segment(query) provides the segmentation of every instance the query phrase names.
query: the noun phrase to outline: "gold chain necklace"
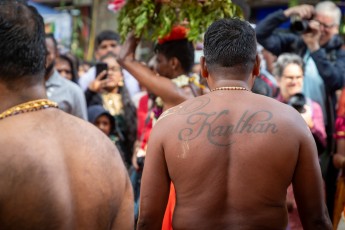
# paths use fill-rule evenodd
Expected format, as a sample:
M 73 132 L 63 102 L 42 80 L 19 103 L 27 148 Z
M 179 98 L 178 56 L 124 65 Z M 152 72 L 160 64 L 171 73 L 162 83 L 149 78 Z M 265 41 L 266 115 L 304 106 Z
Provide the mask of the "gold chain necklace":
M 30 101 L 25 103 L 14 106 L 0 114 L 0 120 L 4 119 L 4 118 L 20 114 L 24 113 L 29 112 L 50 108 L 56 108 L 58 107 L 57 103 L 51 101 L 47 99 L 40 99 L 38 100 Z
M 211 92 L 215 91 L 228 90 L 241 90 L 250 91 L 244 87 L 232 86 L 229 87 L 220 87 L 212 89 Z

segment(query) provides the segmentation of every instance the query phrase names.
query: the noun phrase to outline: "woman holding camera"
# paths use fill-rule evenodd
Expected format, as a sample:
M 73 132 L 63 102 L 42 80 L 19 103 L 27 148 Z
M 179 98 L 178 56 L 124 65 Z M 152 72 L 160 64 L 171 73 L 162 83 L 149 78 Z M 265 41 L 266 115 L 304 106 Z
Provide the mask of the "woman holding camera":
M 290 53 L 285 53 L 280 55 L 274 65 L 273 73 L 277 79 L 279 88 L 279 93 L 276 99 L 293 107 L 299 112 L 306 122 L 312 133 L 317 144 L 319 156 L 322 152 L 326 145 L 326 135 L 322 111 L 320 105 L 309 98 L 304 97 L 302 93 L 304 73 L 303 72 L 303 61 L 298 55 Z M 292 189 L 292 186 L 289 186 L 287 194 L 287 206 L 289 213 L 289 226 L 291 230 L 303 229 L 300 221 Z
M 322 110 L 319 104 L 307 97 L 302 94 L 303 82 L 304 78 L 303 69 L 303 62 L 301 58 L 297 55 L 292 53 L 285 53 L 280 55 L 274 65 L 273 73 L 277 79 L 279 88 L 279 93 L 276 99 L 284 103 L 289 104 L 298 110 L 308 125 L 314 137 L 318 147 L 319 153 L 322 153 L 322 147 L 326 147 L 326 135 L 324 122 Z

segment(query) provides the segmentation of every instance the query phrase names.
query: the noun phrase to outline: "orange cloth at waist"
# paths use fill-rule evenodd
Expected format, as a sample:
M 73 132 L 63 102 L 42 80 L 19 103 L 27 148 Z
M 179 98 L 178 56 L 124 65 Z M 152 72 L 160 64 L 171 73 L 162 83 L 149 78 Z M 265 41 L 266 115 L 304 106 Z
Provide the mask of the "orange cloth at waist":
M 173 183 L 171 183 L 170 190 L 169 198 L 168 201 L 164 217 L 162 225 L 162 230 L 173 230 L 172 225 L 172 219 L 175 206 L 176 202 L 176 195 Z

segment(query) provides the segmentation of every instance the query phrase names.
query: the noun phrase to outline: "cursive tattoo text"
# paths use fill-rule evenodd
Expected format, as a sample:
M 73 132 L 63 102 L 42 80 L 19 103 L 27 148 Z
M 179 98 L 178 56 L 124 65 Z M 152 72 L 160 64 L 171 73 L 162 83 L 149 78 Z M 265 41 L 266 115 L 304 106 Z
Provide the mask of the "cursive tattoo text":
M 247 111 L 243 113 L 239 120 L 231 124 L 226 123 L 224 120 L 228 120 L 225 118 L 230 115 L 230 110 L 224 110 L 218 113 L 216 112 L 209 113 L 201 112 L 194 113 L 188 116 L 186 121 L 187 127 L 179 131 L 178 139 L 182 141 L 192 140 L 202 135 L 206 135 L 208 141 L 213 144 L 219 146 L 229 146 L 235 142 L 228 137 L 231 135 L 242 134 L 246 133 L 257 134 L 263 134 L 270 133 L 274 134 L 278 132 L 277 126 L 272 120 L 273 116 L 271 112 L 267 111 L 259 111 L 251 113 Z

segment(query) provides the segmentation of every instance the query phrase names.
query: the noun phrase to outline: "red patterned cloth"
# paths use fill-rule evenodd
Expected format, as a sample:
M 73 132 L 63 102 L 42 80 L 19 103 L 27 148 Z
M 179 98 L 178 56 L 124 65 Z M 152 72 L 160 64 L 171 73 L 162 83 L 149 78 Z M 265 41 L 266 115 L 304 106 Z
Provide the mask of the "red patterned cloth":
M 152 128 L 152 118 L 147 116 L 150 116 L 149 112 L 148 103 L 149 98 L 148 93 L 140 98 L 138 107 L 137 112 L 137 140 L 141 140 L 140 146 L 142 149 L 146 149 L 146 147 Z
M 345 115 L 337 117 L 335 124 L 335 131 L 334 138 L 339 139 L 344 139 L 345 137 Z

